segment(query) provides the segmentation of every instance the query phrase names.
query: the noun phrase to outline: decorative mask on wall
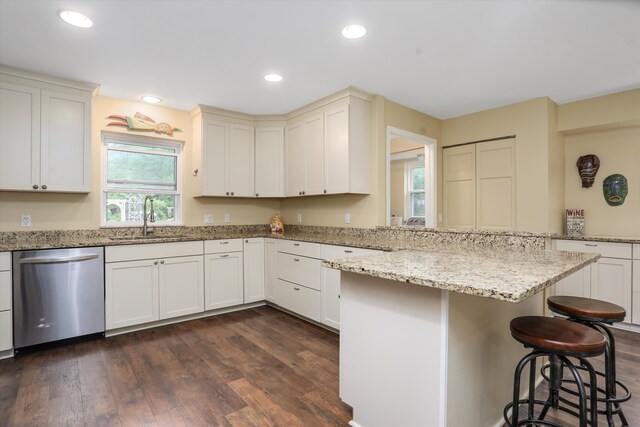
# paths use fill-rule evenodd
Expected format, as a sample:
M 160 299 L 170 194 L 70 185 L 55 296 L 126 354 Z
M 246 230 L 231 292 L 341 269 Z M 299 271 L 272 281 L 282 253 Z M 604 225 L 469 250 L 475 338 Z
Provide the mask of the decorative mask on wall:
M 600 165 L 600 161 L 597 156 L 593 154 L 582 156 L 578 158 L 577 165 L 582 183 L 582 188 L 587 188 L 592 186 L 596 175 Z
M 605 178 L 603 182 L 603 191 L 606 202 L 611 206 L 618 206 L 623 204 L 628 193 L 628 185 L 626 177 L 620 174 L 614 174 Z

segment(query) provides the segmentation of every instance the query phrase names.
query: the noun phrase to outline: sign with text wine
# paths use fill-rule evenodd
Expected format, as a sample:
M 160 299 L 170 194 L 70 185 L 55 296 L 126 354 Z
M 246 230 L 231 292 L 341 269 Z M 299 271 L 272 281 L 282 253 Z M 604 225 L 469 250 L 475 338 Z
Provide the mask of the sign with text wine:
M 579 237 L 584 236 L 584 209 L 566 209 L 566 232 L 567 236 L 575 236 Z

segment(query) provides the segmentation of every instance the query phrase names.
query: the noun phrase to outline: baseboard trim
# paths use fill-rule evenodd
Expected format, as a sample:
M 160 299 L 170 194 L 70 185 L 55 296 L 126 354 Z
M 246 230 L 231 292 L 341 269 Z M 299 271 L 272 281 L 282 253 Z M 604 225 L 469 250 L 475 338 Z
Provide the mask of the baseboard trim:
M 503 416 L 501 416 L 500 420 L 493 425 L 492 427 L 501 427 L 505 425 L 505 422 Z M 541 384 L 544 379 L 541 374 L 537 376 L 536 383 L 536 388 Z M 527 399 L 529 395 L 528 392 L 528 386 L 527 389 L 520 397 L 520 399 Z M 505 407 L 506 405 L 509 402 L 505 402 Z M 509 415 L 511 414 L 510 412 Z

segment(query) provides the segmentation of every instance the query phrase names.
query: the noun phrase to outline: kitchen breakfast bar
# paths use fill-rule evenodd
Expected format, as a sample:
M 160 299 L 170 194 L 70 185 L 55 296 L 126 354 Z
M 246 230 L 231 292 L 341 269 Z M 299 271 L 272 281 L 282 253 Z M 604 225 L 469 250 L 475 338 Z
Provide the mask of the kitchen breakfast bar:
M 528 351 L 510 336 L 509 321 L 518 316 L 543 314 L 545 288 L 598 259 L 598 254 L 466 245 L 439 245 L 418 250 L 404 250 L 342 260 L 325 261 L 324 265 L 341 271 L 340 398 L 353 408 L 353 419 L 350 423 L 353 427 L 402 426 L 478 427 L 503 425 L 502 411 L 506 403 L 511 401 L 514 369 L 520 358 Z

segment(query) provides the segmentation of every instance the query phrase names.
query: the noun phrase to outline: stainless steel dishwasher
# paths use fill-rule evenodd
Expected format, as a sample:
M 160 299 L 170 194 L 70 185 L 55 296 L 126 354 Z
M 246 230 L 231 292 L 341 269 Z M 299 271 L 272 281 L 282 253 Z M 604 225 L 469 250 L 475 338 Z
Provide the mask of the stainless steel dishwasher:
M 92 247 L 91 248 L 57 249 L 13 252 L 13 303 L 14 345 L 16 354 L 26 350 L 37 349 L 46 345 L 57 344 L 104 335 L 105 327 L 104 300 L 104 247 Z

